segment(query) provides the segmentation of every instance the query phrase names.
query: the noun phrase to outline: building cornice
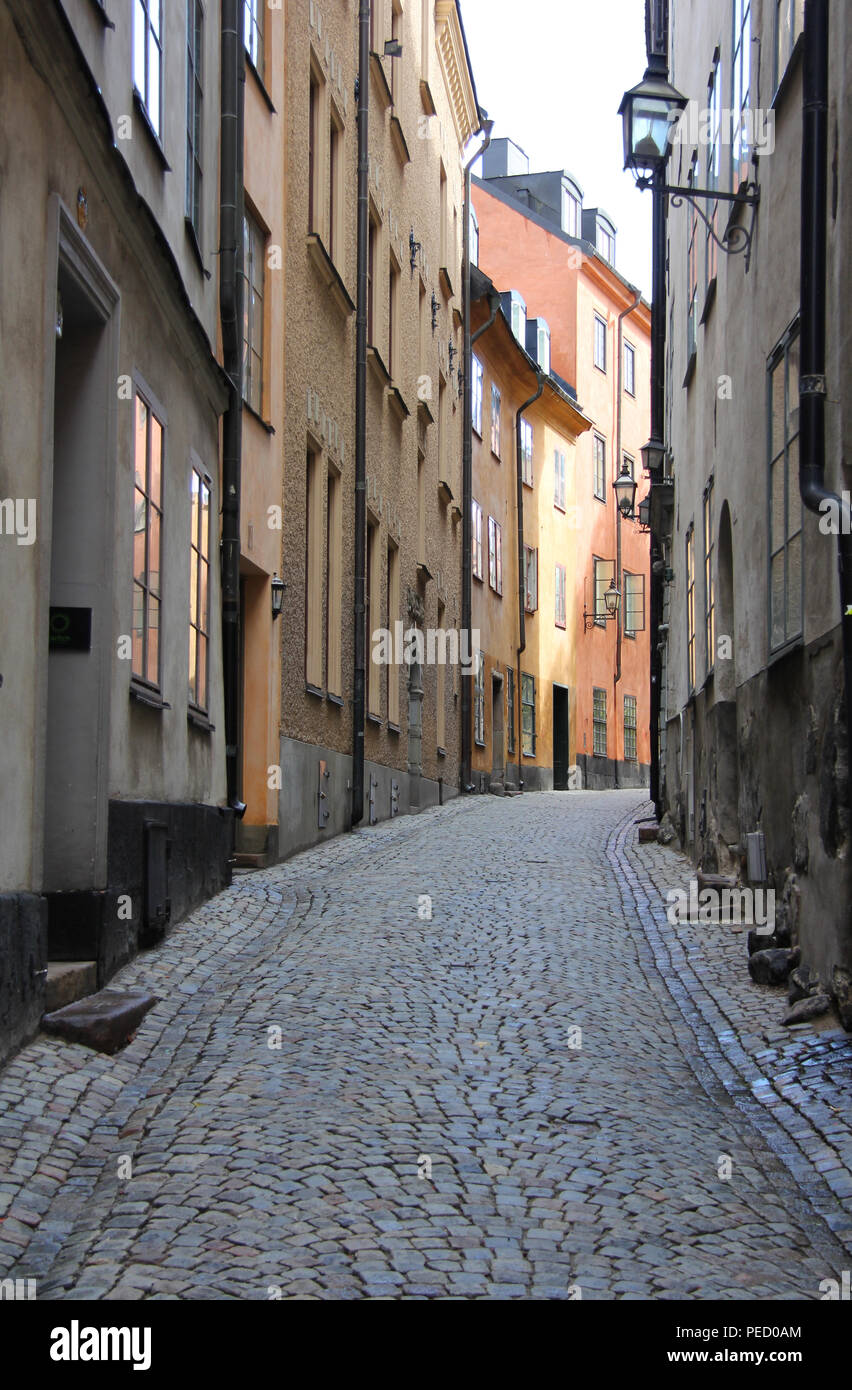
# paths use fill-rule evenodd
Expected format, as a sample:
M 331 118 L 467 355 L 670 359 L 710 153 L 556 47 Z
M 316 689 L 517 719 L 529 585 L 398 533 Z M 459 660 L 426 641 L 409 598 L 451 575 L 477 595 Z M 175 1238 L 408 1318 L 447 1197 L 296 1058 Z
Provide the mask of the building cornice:
M 479 129 L 479 112 L 458 12 L 456 0 L 437 0 L 435 7 L 435 29 L 436 43 L 444 84 L 450 104 L 460 150 Z

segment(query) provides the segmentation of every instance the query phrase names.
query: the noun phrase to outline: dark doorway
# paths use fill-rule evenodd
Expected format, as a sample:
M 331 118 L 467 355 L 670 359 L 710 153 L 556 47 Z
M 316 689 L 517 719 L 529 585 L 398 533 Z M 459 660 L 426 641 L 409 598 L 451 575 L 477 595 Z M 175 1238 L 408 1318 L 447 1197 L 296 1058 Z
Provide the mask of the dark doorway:
M 564 687 L 553 685 L 553 766 L 554 790 L 567 790 L 570 760 L 569 709 L 569 691 Z
M 492 787 L 503 788 L 505 780 L 504 725 L 504 714 L 503 679 L 502 675 L 492 674 L 492 770 L 491 781 Z

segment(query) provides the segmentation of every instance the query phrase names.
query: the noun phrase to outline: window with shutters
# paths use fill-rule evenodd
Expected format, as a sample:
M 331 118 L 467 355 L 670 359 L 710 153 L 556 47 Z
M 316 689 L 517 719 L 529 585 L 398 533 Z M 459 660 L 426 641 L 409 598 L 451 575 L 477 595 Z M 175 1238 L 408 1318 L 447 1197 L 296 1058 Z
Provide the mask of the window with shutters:
M 637 761 L 637 732 L 638 728 L 637 705 L 637 698 L 632 695 L 624 695 L 624 760 L 629 761 Z
M 473 576 L 480 580 L 484 579 L 483 561 L 482 508 L 474 499 L 472 503 L 472 570 Z
M 558 563 L 555 567 L 555 623 L 558 628 L 566 629 L 566 568 Z
M 538 550 L 525 545 L 523 549 L 524 557 L 524 594 L 525 612 L 534 613 L 538 607 Z
M 601 688 L 593 688 L 593 754 L 597 757 L 607 757 L 607 697 L 606 690 Z
M 522 730 L 522 752 L 524 756 L 535 757 L 536 749 L 536 699 L 535 678 L 530 674 L 522 672 L 521 679 Z
M 132 677 L 156 689 L 160 686 L 161 577 L 161 555 L 163 520 L 163 426 L 149 403 L 138 392 L 136 396 L 133 567 Z
M 492 384 L 491 393 L 491 452 L 499 459 L 501 455 L 501 393 L 498 387 Z
M 489 516 L 488 521 L 489 582 L 490 586 L 497 594 L 502 595 L 502 585 L 503 581 L 502 570 L 503 565 L 502 554 L 502 528 L 493 517 Z
M 554 506 L 564 512 L 566 508 L 566 458 L 564 452 L 555 449 L 554 454 Z
M 624 633 L 627 638 L 634 639 L 637 632 L 645 631 L 645 576 L 641 574 L 635 574 L 624 572 Z
M 526 486 L 533 487 L 533 425 L 525 420 L 521 420 L 522 481 Z

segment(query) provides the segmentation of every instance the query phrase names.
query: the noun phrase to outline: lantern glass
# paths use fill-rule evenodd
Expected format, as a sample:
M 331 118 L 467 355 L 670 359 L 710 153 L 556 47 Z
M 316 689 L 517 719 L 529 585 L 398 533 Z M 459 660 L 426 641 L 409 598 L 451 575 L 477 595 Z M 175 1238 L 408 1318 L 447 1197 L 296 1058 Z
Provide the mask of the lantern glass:
M 607 612 L 611 617 L 615 617 L 618 613 L 620 604 L 620 599 L 621 595 L 613 579 L 609 587 L 605 592 L 604 596 Z
M 626 465 L 613 485 L 619 509 L 624 518 L 629 519 L 633 514 L 637 486 Z

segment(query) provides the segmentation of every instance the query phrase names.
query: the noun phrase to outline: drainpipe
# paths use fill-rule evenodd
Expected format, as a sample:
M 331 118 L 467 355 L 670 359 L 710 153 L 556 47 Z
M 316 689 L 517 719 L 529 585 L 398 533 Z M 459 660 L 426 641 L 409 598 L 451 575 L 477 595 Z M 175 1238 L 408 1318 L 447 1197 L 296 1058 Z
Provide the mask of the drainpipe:
M 618 361 L 617 384 L 616 477 L 620 474 L 622 465 L 623 364 L 623 321 L 638 308 L 642 298 L 641 291 L 636 290 L 633 303 L 618 315 L 617 324 Z M 622 649 L 625 594 L 622 579 L 622 517 L 616 499 L 616 537 L 617 543 L 616 584 L 623 597 L 616 623 L 616 670 L 614 680 L 614 701 L 617 701 L 617 686 L 622 676 Z M 617 730 L 618 732 L 617 703 L 615 712 L 616 744 L 615 775 L 615 787 L 619 786 Z
M 224 368 L 229 380 L 227 408 L 223 420 L 221 575 L 222 598 L 222 636 L 227 795 L 229 806 L 241 819 L 247 806 L 238 797 L 241 732 L 239 724 L 241 673 L 239 626 L 240 505 L 242 434 L 243 195 L 244 104 L 245 74 L 242 0 L 223 0 L 221 43 L 220 308 Z
M 464 166 L 463 287 L 463 387 L 462 522 L 462 572 L 461 627 L 468 635 L 468 650 L 471 654 L 472 602 L 472 429 L 471 404 L 472 344 L 495 320 L 497 309 L 492 303 L 492 318 L 471 338 L 471 303 L 470 221 L 472 166 L 489 146 L 494 122 L 485 119 L 477 133 L 484 136 L 483 142 Z M 470 677 L 462 679 L 461 702 L 461 790 L 471 792 L 472 726 Z
M 363 818 L 364 794 L 364 758 L 366 702 L 366 410 L 368 294 L 367 281 L 368 261 L 369 129 L 370 36 L 371 0 L 360 0 L 359 23 L 357 246 L 356 383 L 355 526 L 354 549 L 354 657 L 352 783 L 351 827 L 355 827 Z
M 800 495 L 809 511 L 825 514 L 827 501 L 839 522 L 838 545 L 847 737 L 852 738 L 852 519 L 847 495 L 840 497 L 825 486 L 827 196 L 829 19 L 829 0 L 806 0 L 804 30 L 801 237 L 800 419 Z M 852 797 L 852 777 L 847 786 Z
M 518 571 L 518 604 L 519 638 L 517 653 L 517 681 L 516 698 L 518 725 L 517 754 L 519 791 L 523 789 L 522 740 L 522 685 L 521 658 L 526 646 L 525 631 L 525 585 L 524 552 L 523 462 L 521 432 L 522 415 L 541 397 L 544 388 L 545 374 L 536 367 L 538 390 L 517 411 L 515 421 L 516 445 L 516 492 Z

